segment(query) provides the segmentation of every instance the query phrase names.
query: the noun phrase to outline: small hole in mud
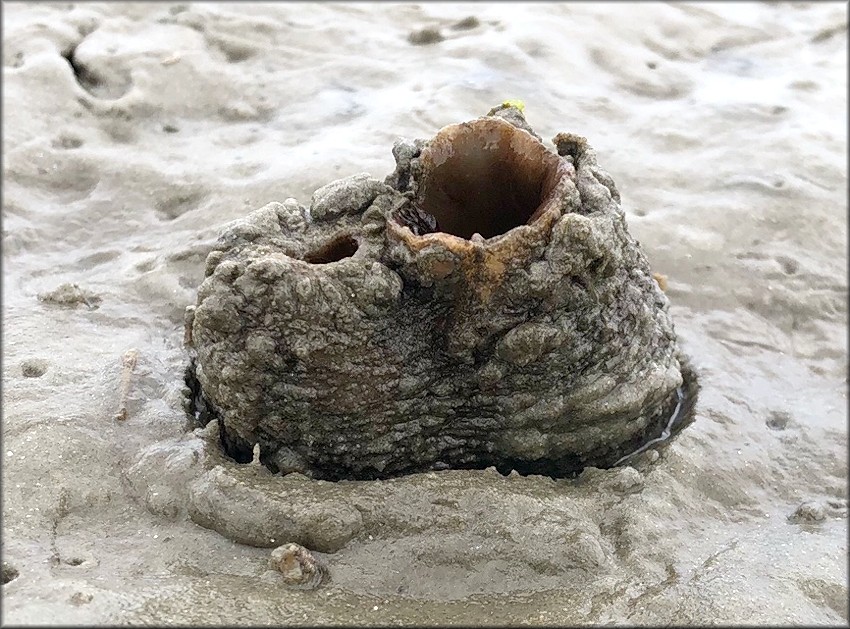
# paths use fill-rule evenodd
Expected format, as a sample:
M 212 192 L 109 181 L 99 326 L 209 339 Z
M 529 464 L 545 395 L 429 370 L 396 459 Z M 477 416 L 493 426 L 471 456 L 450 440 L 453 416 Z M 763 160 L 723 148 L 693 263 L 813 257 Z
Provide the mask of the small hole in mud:
M 359 245 L 355 239 L 349 235 L 343 235 L 335 238 L 318 249 L 309 253 L 304 257 L 304 261 L 313 264 L 325 264 L 335 262 L 353 256 L 357 250 Z
M 7 584 L 19 576 L 19 571 L 13 566 L 7 562 L 3 561 L 2 570 L 3 585 Z
M 73 557 L 68 559 L 65 563 L 68 565 L 73 566 L 78 566 L 84 563 L 84 559 L 77 557 Z
M 412 45 L 428 45 L 438 43 L 444 40 L 444 37 L 437 28 L 426 28 L 409 33 L 408 40 Z
M 47 361 L 42 359 L 32 359 L 23 361 L 21 365 L 22 376 L 29 378 L 37 378 L 42 376 L 46 373 L 48 365 Z
M 780 265 L 784 274 L 789 275 L 795 275 L 799 270 L 799 263 L 795 259 L 788 257 L 782 256 L 775 258 Z
M 768 429 L 776 431 L 781 431 L 786 429 L 791 422 L 791 418 L 790 414 L 784 411 L 772 411 L 765 423 Z
M 69 598 L 69 602 L 76 607 L 89 603 L 93 600 L 93 595 L 90 593 L 76 592 Z
M 649 69 L 653 69 L 653 70 L 657 68 L 657 64 L 656 62 L 648 61 L 650 62 L 646 62 L 646 64 Z
M 66 149 L 66 150 L 80 148 L 83 144 L 83 140 L 76 136 L 63 134 L 53 140 L 52 144 L 53 148 Z

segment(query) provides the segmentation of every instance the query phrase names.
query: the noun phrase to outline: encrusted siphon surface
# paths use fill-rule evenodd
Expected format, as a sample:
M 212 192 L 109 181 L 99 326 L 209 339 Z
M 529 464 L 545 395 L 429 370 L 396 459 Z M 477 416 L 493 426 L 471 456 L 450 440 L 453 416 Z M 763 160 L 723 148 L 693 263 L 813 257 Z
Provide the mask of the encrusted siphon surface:
M 520 112 L 509 106 L 477 120 L 443 128 L 432 141 L 399 142 L 393 150 L 398 167 L 384 182 L 362 174 L 330 183 L 314 193 L 309 209 L 293 199 L 268 205 L 229 225 L 207 260 L 206 277 L 187 316 L 187 339 L 205 404 L 220 418 L 225 446 L 238 459 L 249 460 L 253 445 L 259 442 L 262 460 L 272 471 L 299 472 L 321 479 L 382 478 L 431 469 L 496 467 L 563 476 L 589 465 L 606 467 L 660 431 L 675 406 L 679 386 L 695 396 L 696 386 L 677 345 L 667 299 L 652 277 L 646 257 L 627 230 L 616 187 L 583 137 L 560 133 L 555 139 L 556 154 L 529 132 Z

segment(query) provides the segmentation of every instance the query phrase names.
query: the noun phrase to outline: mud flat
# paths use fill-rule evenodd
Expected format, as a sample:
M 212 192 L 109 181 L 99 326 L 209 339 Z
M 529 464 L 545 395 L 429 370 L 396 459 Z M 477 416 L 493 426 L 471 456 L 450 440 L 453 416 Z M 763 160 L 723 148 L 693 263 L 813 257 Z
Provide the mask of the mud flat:
M 588 5 L 375 5 L 79 4 L 4 4 L 3 373 L 3 619 L 4 623 L 463 624 L 847 624 L 847 392 L 846 5 L 838 4 L 592 6 Z M 396 166 L 389 149 L 398 138 L 420 138 L 514 97 L 524 100 L 527 119 L 544 139 L 566 129 L 588 138 L 619 189 L 629 231 L 641 244 L 653 273 L 663 274 L 679 341 L 701 378 L 694 422 L 673 440 L 612 469 L 586 468 L 576 479 L 500 473 L 494 469 L 429 471 L 380 480 L 318 480 L 228 458 L 221 452 L 217 420 L 200 429 L 184 411 L 184 309 L 195 302 L 207 258 L 225 224 L 289 196 L 304 204 L 328 181 L 363 173 L 382 178 Z

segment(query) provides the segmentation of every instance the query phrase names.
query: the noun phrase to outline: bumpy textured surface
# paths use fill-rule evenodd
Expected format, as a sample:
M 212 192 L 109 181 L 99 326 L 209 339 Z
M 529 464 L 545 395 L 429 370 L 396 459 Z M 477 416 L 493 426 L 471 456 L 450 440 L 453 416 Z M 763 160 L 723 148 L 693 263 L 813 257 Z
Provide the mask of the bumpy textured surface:
M 253 446 L 259 442 L 262 462 L 274 471 L 297 472 L 321 479 L 379 478 L 432 469 L 487 467 L 562 475 L 590 466 L 607 467 L 662 429 L 678 401 L 677 388 L 696 390 L 679 349 L 665 296 L 654 281 L 645 256 L 627 230 L 616 187 L 583 137 L 560 133 L 554 140 L 557 155 L 530 133 L 520 111 L 507 106 L 469 123 L 445 127 L 431 141 L 400 142 L 393 148 L 397 170 L 382 182 L 363 174 L 330 183 L 314 193 L 309 209 L 292 199 L 268 205 L 229 225 L 210 254 L 195 308 L 187 310 L 187 342 L 204 406 L 221 421 L 224 446 L 239 460 L 250 460 Z

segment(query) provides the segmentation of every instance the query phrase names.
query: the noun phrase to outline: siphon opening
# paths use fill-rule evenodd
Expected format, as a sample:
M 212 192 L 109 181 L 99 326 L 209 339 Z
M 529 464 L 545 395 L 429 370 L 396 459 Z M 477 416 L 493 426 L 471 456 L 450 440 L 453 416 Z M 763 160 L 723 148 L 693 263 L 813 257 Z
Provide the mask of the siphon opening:
M 421 153 L 422 177 L 414 204 L 418 213 L 435 218 L 437 230 L 469 240 L 476 233 L 487 239 L 502 234 L 515 227 L 531 223 L 550 206 L 559 182 L 567 175 L 560 158 L 530 134 L 500 119 L 484 119 L 443 128 Z
M 338 261 L 353 256 L 359 246 L 358 242 L 350 235 L 339 235 L 319 248 L 309 253 L 304 257 L 304 261 L 313 264 L 326 264 Z

